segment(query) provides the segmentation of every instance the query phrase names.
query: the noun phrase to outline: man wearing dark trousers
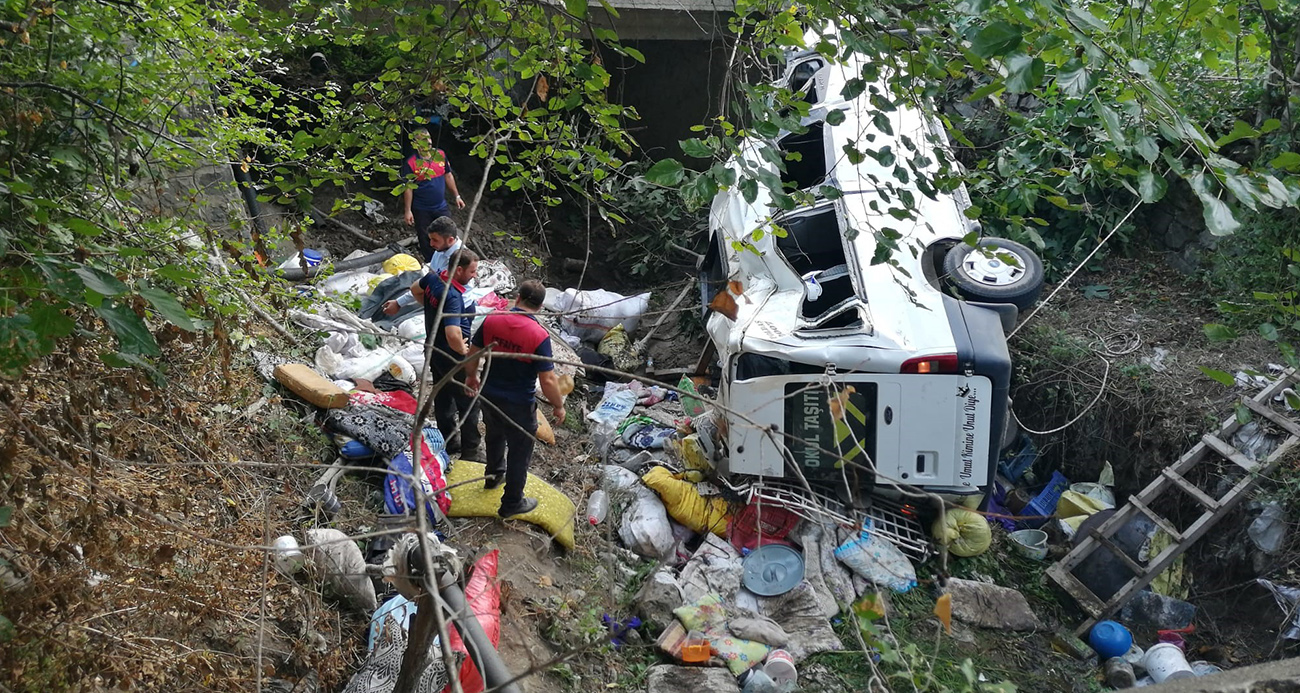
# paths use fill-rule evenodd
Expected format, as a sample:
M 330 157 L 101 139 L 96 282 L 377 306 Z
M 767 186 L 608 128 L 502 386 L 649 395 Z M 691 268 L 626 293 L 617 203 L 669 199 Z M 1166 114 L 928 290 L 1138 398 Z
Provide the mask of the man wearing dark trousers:
M 424 306 L 426 333 L 434 338 L 434 347 L 429 370 L 435 382 L 454 370 L 453 378 L 439 390 L 434 399 L 434 414 L 438 428 L 446 441 L 447 452 L 462 459 L 482 461 L 481 436 L 478 428 L 479 416 L 478 401 L 465 389 L 466 375 L 460 366 L 462 358 L 467 354 L 471 328 L 476 307 L 474 302 L 464 297 L 465 284 L 473 279 L 477 273 L 478 257 L 473 251 L 463 247 L 451 260 L 455 270 L 427 274 L 411 286 L 411 295 Z M 400 301 L 388 301 L 383 308 L 397 312 Z M 440 300 L 443 306 L 440 324 L 434 325 Z
M 401 173 L 404 178 L 413 179 L 414 187 L 403 192 L 403 208 L 405 224 L 414 226 L 422 257 L 426 263 L 437 249 L 431 246 L 428 231 L 429 224 L 438 217 L 450 217 L 449 199 L 460 209 L 466 206 L 458 191 L 450 163 L 444 151 L 434 147 L 428 129 L 418 128 L 411 136 L 414 153 L 403 161 Z
M 564 422 L 566 413 L 552 361 L 528 358 L 535 355 L 549 359 L 553 355 L 549 332 L 538 323 L 534 315 L 542 306 L 545 295 L 545 287 L 538 280 L 527 280 L 520 284 L 516 306 L 509 311 L 489 314 L 472 338 L 469 355 L 490 346 L 495 353 L 525 355 L 521 358 L 493 358 L 481 381 L 477 367 L 473 368 L 467 380 L 469 389 L 481 392 L 486 404 L 484 414 L 487 439 L 486 488 L 491 489 L 505 484 L 499 515 L 504 518 L 526 513 L 536 508 L 539 501 L 523 496 L 535 440 L 536 420 L 535 382 L 540 381 L 543 393 L 550 404 L 556 426 Z

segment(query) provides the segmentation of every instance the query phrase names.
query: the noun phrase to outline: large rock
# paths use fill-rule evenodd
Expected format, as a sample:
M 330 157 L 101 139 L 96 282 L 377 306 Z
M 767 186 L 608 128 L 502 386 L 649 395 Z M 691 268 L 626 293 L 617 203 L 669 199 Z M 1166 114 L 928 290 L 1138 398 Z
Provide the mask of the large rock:
M 952 616 L 956 619 L 975 626 L 1003 630 L 1022 631 L 1041 630 L 1043 625 L 1032 611 L 1023 595 L 1016 590 L 992 584 L 953 578 L 948 581 L 947 591 L 952 597 Z
M 685 604 L 681 590 L 671 572 L 666 569 L 660 569 L 651 575 L 636 595 L 635 600 L 638 615 L 661 626 L 666 626 L 674 620 L 673 610 Z
M 716 667 L 687 667 L 672 665 L 656 665 L 648 670 L 646 693 L 739 693 L 740 690 L 736 680 L 726 668 Z

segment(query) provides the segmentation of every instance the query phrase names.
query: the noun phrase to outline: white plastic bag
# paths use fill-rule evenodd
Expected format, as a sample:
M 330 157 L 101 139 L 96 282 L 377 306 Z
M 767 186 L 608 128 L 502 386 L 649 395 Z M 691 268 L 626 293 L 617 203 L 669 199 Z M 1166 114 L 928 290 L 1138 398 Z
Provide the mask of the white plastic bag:
M 644 557 L 654 559 L 665 559 L 670 557 L 674 548 L 674 540 L 669 519 L 664 505 L 653 491 L 643 485 L 632 486 L 633 501 L 623 514 L 619 532 L 620 539 L 627 548 Z
M 423 342 L 426 336 L 425 321 L 423 311 L 404 320 L 398 325 L 397 330 L 398 335 L 407 340 Z
M 636 405 L 637 394 L 629 389 L 624 388 L 611 391 L 607 391 L 597 407 L 585 417 L 595 424 L 595 433 L 612 433 L 617 427 L 628 415 Z
M 410 363 L 400 355 L 394 355 L 387 368 L 388 372 L 395 378 L 405 383 L 410 384 L 414 383 L 418 377 L 418 373 Z
M 424 345 L 421 341 L 410 344 L 399 351 L 397 355 L 409 363 L 413 370 L 418 375 L 422 370 L 425 362 L 424 355 Z
M 379 275 L 365 270 L 353 270 L 335 274 L 320 283 L 319 288 L 325 295 L 354 295 L 359 297 L 368 294 L 371 289 L 370 282 Z
M 602 470 L 602 485 L 610 490 L 616 490 L 621 491 L 633 488 L 640 483 L 640 479 L 638 475 L 626 468 L 615 465 L 605 465 Z
M 330 377 L 334 377 L 338 371 L 342 369 L 344 361 L 342 356 L 326 345 L 319 348 L 315 355 L 314 362 L 318 371 Z
M 355 380 L 359 378 L 369 380 L 373 380 L 385 371 L 394 358 L 394 353 L 384 350 L 376 350 L 362 356 L 342 358 L 342 365 L 331 375 L 338 379 Z
M 899 593 L 905 593 L 917 584 L 915 569 L 905 555 L 889 541 L 872 535 L 869 521 L 858 538 L 849 540 L 835 550 L 834 555 L 858 574 L 870 581 Z
M 650 297 L 649 292 L 633 296 L 627 296 L 603 290 L 580 291 L 568 288 L 564 293 L 569 296 L 569 306 L 563 309 L 562 330 L 586 340 L 597 341 L 608 331 L 620 323 L 629 334 L 635 331 L 641 317 L 647 310 Z M 564 299 L 558 299 L 560 305 Z

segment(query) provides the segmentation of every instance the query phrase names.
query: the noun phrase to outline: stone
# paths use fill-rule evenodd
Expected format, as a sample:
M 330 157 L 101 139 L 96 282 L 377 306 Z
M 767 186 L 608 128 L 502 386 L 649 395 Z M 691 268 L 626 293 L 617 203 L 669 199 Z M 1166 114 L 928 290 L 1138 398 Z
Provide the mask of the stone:
M 952 597 L 952 618 L 978 627 L 1017 631 L 1033 631 L 1043 629 L 1043 625 L 1030 608 L 1024 596 L 1016 590 L 992 584 L 952 578 L 948 582 L 946 590 Z
M 689 667 L 665 664 L 650 667 L 647 676 L 646 693 L 701 693 L 705 691 L 712 693 L 739 693 L 740 689 L 735 678 L 728 669 L 719 667 Z
M 684 604 L 682 592 L 671 572 L 666 569 L 660 569 L 649 577 L 634 598 L 637 614 L 643 619 L 665 627 L 674 620 L 673 610 Z
M 1193 622 L 1196 614 L 1196 606 L 1175 598 L 1145 590 L 1136 594 L 1121 610 L 1120 620 L 1131 628 L 1136 627 L 1148 627 L 1156 629 L 1176 629 L 1185 628 Z

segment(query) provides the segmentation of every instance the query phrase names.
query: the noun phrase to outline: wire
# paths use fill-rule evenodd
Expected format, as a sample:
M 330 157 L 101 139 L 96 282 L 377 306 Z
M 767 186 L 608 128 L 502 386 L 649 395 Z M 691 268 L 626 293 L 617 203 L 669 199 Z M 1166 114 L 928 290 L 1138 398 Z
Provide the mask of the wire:
M 1139 200 L 1133 206 L 1102 240 L 1066 277 L 1049 295 L 1047 299 L 1043 300 L 1008 336 L 1008 341 L 1012 338 L 1042 310 L 1070 281 L 1093 257 L 1123 225 L 1141 205 L 1143 201 Z
M 1045 431 L 1040 431 L 1032 429 L 1023 424 L 1023 423 L 1015 413 L 1014 408 L 1010 410 L 1013 417 L 1022 430 L 1035 435 L 1045 435 L 1057 433 L 1066 429 L 1079 421 L 1100 399 L 1102 395 L 1106 390 L 1106 385 L 1111 363 L 1105 358 L 1098 354 L 1098 358 L 1102 361 L 1105 366 L 1102 381 L 1092 401 L 1070 421 L 1063 425 L 1056 428 Z

